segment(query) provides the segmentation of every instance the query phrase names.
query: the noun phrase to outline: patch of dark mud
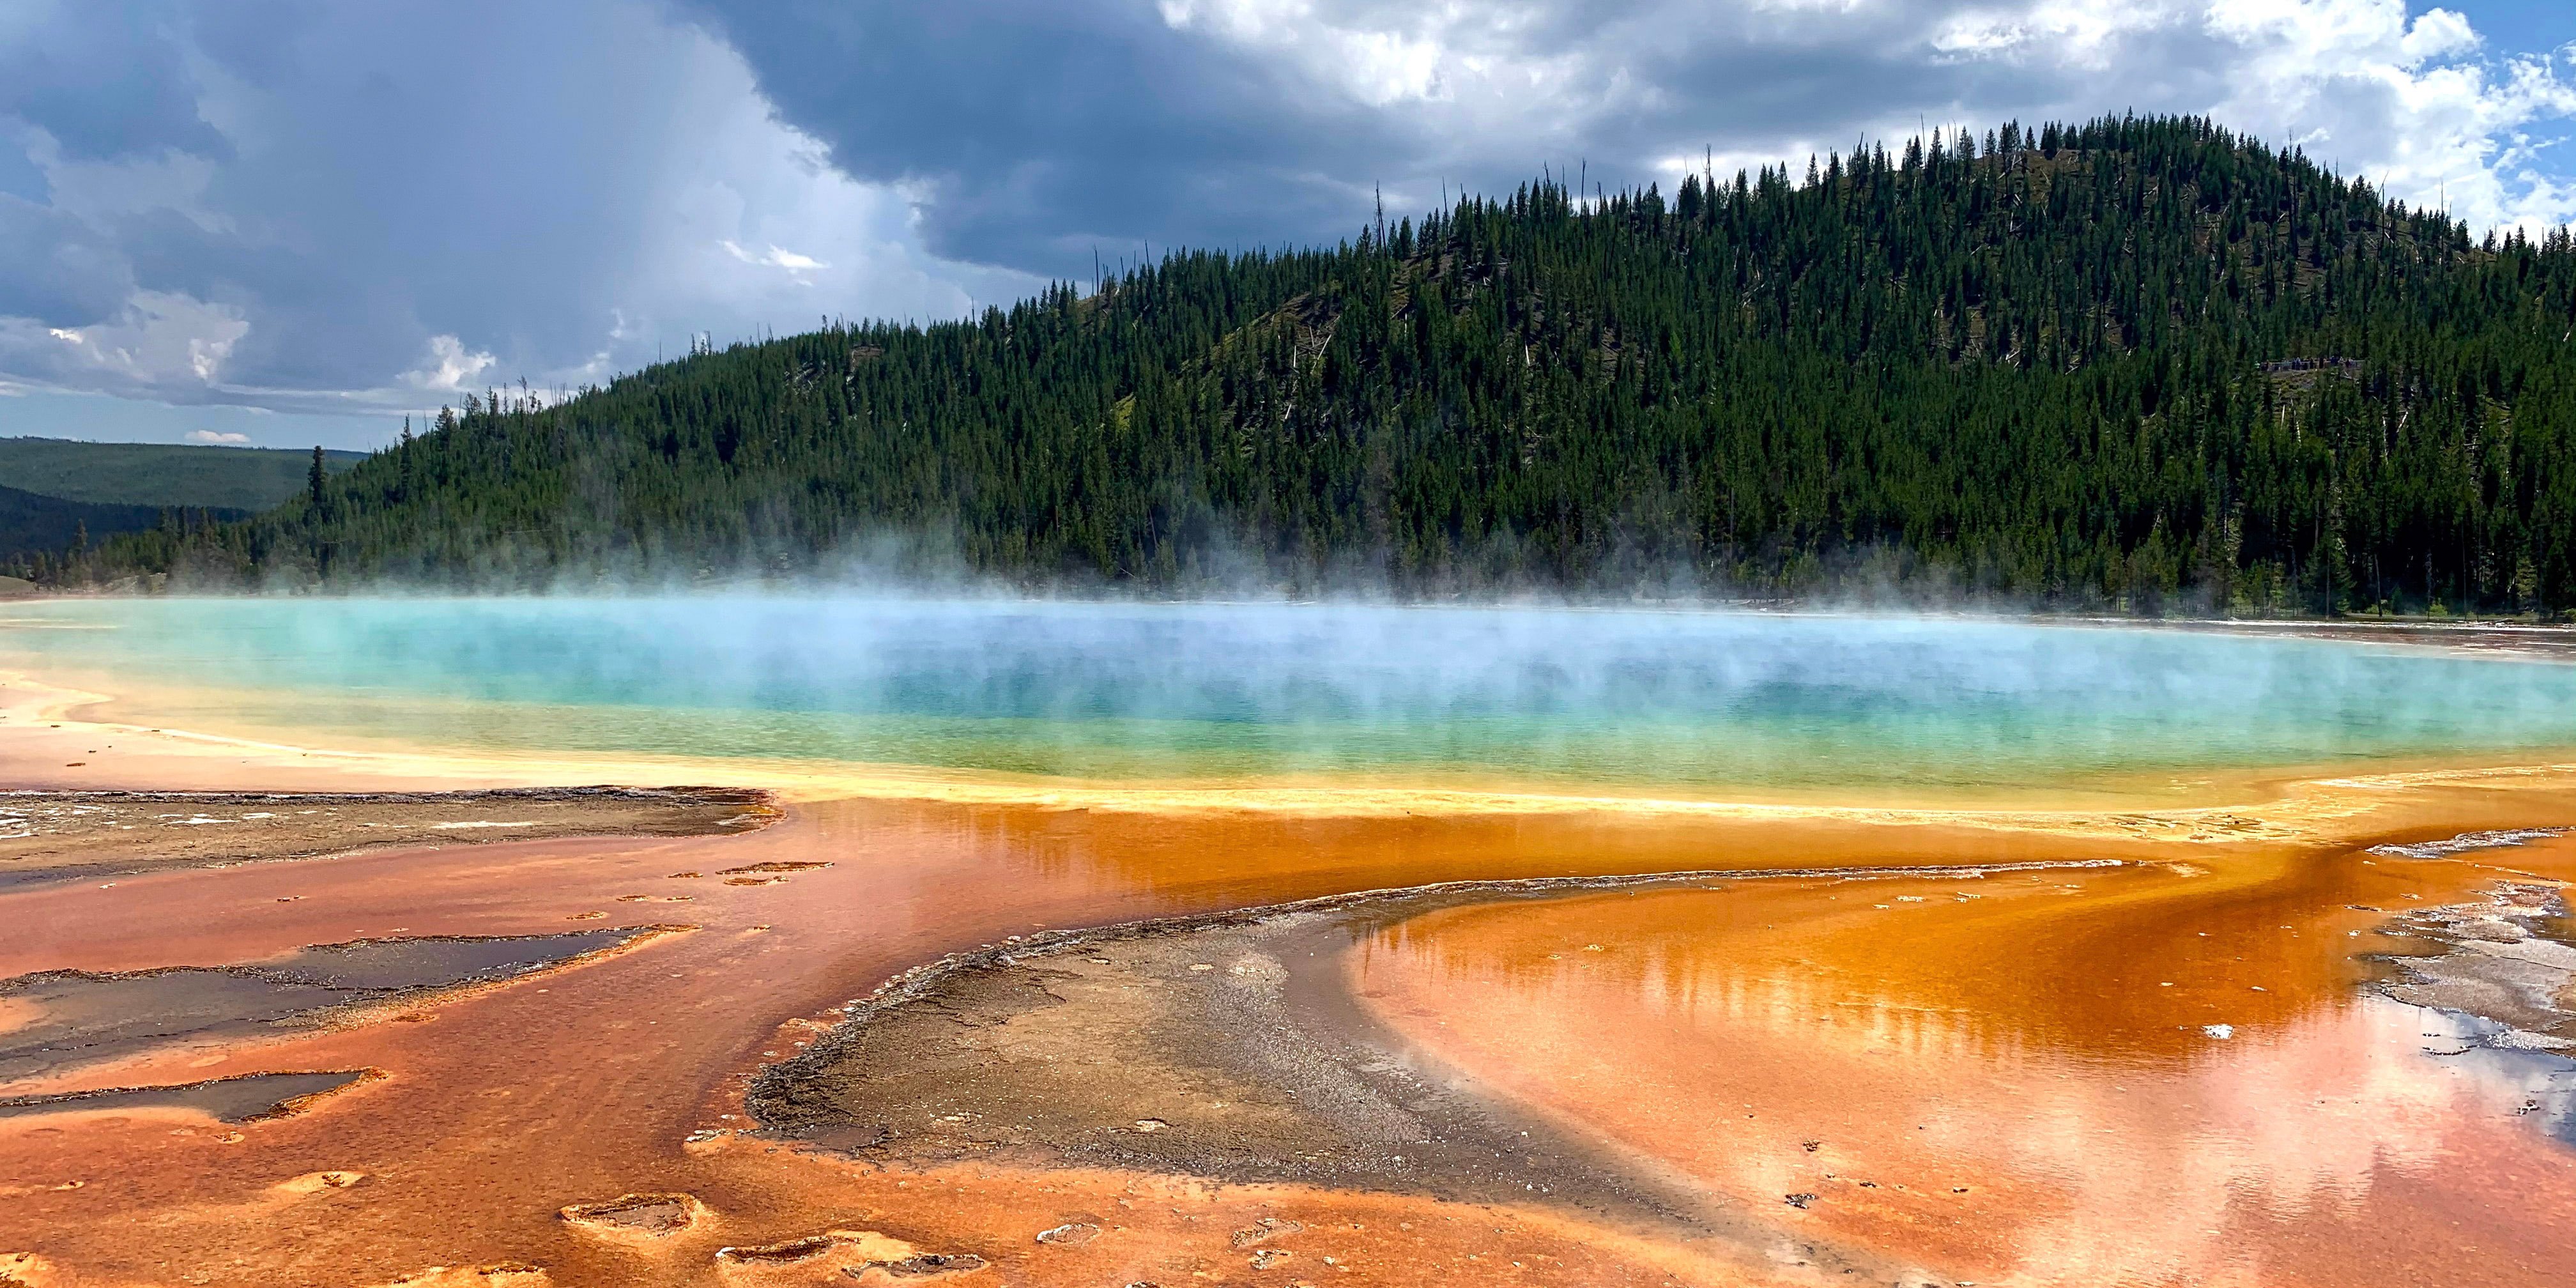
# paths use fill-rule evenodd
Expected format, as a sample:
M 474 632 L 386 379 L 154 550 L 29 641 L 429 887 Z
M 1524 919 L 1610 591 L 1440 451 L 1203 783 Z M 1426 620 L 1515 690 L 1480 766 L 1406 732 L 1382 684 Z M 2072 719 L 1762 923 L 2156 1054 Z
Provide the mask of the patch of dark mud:
M 1345 950 L 1383 929 L 1442 907 L 1589 892 L 1755 879 L 1974 878 L 2000 871 L 2120 865 L 2102 860 L 1967 868 L 1704 871 L 1636 877 L 1470 882 L 1344 895 L 1255 909 L 1034 936 L 933 962 L 891 982 L 805 1053 L 765 1069 L 747 1095 L 753 1117 L 769 1132 L 890 1164 L 931 1165 L 978 1158 L 1411 1193 L 1464 1201 L 1557 1204 L 1626 1223 L 1753 1238 L 1770 1233 L 1686 1185 L 1652 1174 L 1490 1097 L 1380 1024 L 1346 988 Z M 1825 1248 L 1806 1248 L 1811 1259 L 1859 1270 L 1875 1268 Z
M 761 886 L 785 883 L 791 874 L 832 867 L 830 862 L 767 861 L 721 870 L 717 873 L 728 886 Z
M 46 1076 L 71 1068 L 115 1060 L 180 1043 L 241 1039 L 321 1023 L 352 1010 L 459 987 L 498 982 L 549 968 L 659 932 L 657 927 L 617 927 L 541 936 L 387 938 L 313 946 L 274 961 L 214 967 L 173 967 L 131 972 L 46 971 L 0 980 L 0 1001 L 19 1003 L 29 1018 L 0 1031 L 0 1084 Z
M 2384 932 L 2418 940 L 2434 951 L 2391 958 L 2396 974 L 2377 985 L 2384 994 L 2404 1003 L 2479 1016 L 2503 1027 L 2487 1044 L 2557 1052 L 2576 1052 L 2576 947 L 2567 940 L 2568 907 L 2562 889 L 2552 884 L 2505 881 L 2488 890 L 2484 901 L 2426 907 L 2399 916 Z
M 717 1254 L 718 1261 L 752 1265 L 785 1264 L 808 1260 L 832 1250 L 840 1242 L 827 1235 L 813 1235 L 766 1245 L 721 1248 Z
M 2576 628 L 2547 624 L 2465 620 L 2343 618 L 2339 619 L 2227 620 L 2177 620 L 2101 619 L 2112 625 L 2133 621 L 2142 628 L 2278 637 L 2290 636 L 2410 649 L 2440 649 L 2478 655 L 2505 655 L 2539 660 L 2576 661 Z
M 245 793 L 92 791 L 0 792 L 0 888 L 48 881 L 316 857 L 384 846 L 469 844 L 587 836 L 696 836 L 753 830 L 781 816 L 765 792 L 712 787 L 632 788 L 600 786 L 419 793 Z
M 683 1231 L 695 1223 L 702 1205 L 689 1193 L 630 1193 L 611 1200 L 567 1206 L 559 1211 L 560 1218 L 569 1224 L 609 1232 L 659 1238 Z
M 2452 837 L 2420 842 L 2379 844 L 2368 848 L 2370 853 L 2391 857 L 2422 860 L 2436 860 L 2484 850 L 2520 847 L 2534 841 L 2566 835 L 2571 829 L 2565 826 L 2519 829 L 2479 831 L 2460 834 Z
M 892 1279 L 917 1279 L 969 1273 L 986 1268 L 985 1258 L 969 1253 L 954 1254 L 922 1254 L 896 1260 L 870 1262 L 860 1267 L 844 1269 L 844 1274 L 852 1278 L 864 1278 L 869 1271 L 877 1271 Z
M 75 1112 L 86 1113 L 171 1108 L 195 1111 L 232 1125 L 289 1115 L 310 1101 L 370 1078 L 367 1070 L 254 1074 L 186 1084 L 105 1089 L 64 1094 L 0 1098 L 0 1119 Z
M 2428 1055 L 2478 1064 L 2524 1091 L 2518 1112 L 2555 1137 L 2576 1145 L 2576 941 L 2563 886 L 2538 882 L 2503 882 L 2488 890 L 2484 901 L 2419 908 L 2397 918 L 2381 933 L 2419 941 L 2430 951 L 2381 959 L 2391 972 L 2373 985 L 2378 992 L 2423 1013 Z

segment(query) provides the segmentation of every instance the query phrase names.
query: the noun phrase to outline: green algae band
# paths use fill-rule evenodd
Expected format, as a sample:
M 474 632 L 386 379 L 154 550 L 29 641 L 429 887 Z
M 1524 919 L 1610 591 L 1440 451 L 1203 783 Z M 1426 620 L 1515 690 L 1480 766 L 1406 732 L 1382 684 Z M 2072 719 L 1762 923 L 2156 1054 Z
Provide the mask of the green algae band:
M 2304 765 L 2576 746 L 2576 671 L 2554 661 L 2309 638 L 1927 618 L 1560 609 L 938 601 L 819 595 L 709 595 L 612 598 L 351 598 L 65 601 L 15 605 L 0 623 L 0 662 L 85 669 L 132 683 L 231 692 L 220 707 L 278 727 L 471 748 L 800 758 L 1105 778 L 1476 775 L 1617 785 L 2030 786 L 2197 767 Z

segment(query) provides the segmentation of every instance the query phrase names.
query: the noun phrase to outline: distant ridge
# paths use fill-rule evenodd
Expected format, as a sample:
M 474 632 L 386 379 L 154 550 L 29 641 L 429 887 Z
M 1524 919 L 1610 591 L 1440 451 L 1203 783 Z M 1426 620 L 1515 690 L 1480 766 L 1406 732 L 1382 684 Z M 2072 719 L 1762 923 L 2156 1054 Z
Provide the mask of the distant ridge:
M 166 511 L 156 507 L 95 504 L 65 500 L 0 485 L 0 574 L 6 574 L 20 559 L 37 552 L 66 551 L 84 543 L 91 546 L 116 534 L 142 531 L 162 521 Z M 229 521 L 247 517 L 247 510 L 225 509 L 199 513 L 200 520 Z
M 1546 590 L 1813 598 L 1895 586 L 2089 611 L 2311 613 L 2374 607 L 2549 613 L 2576 608 L 2576 251 L 2568 234 L 2485 236 L 2197 118 L 2121 118 L 1933 137 L 1806 165 L 1592 197 L 1549 180 L 1364 231 L 1342 246 L 1276 253 L 1190 252 L 953 324 L 861 324 L 690 354 L 549 407 L 502 391 L 471 398 L 427 433 L 240 525 L 128 536 L 54 574 L 73 581 L 164 568 L 215 585 L 397 578 L 450 586 L 527 585 L 606 572 L 676 575 L 817 568 L 853 546 L 926 550 L 975 575 L 1189 590 L 1252 581 L 1299 590 L 1359 583 L 1422 596 Z
M 274 506 L 306 487 L 310 451 L 218 446 L 92 442 L 30 437 L 0 437 L 0 485 L 65 500 L 111 505 L 256 511 Z M 327 468 L 344 471 L 366 457 L 361 452 L 325 451 Z

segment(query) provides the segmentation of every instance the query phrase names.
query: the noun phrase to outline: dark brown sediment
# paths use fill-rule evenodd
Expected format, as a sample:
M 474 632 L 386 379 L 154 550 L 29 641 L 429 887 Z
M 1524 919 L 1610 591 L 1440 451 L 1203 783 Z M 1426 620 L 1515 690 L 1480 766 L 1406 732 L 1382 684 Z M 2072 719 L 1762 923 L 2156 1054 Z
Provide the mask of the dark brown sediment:
M 1778 878 L 1860 881 L 1924 872 L 1847 868 L 1484 881 L 1348 893 L 1279 905 L 1040 935 L 943 959 L 893 981 L 803 1054 L 764 1070 L 745 1098 L 753 1117 L 776 1134 L 880 1164 L 922 1168 L 988 1160 L 1035 1168 L 1093 1168 L 1396 1193 L 1449 1202 L 1559 1206 L 1582 1218 L 1686 1240 L 1724 1239 L 1749 1252 L 1776 1241 L 1768 1223 L 1478 1090 L 1474 1081 L 1389 1030 L 1349 993 L 1346 957 L 1353 944 L 1438 908 Z M 1902 1268 L 1862 1248 L 1804 1240 L 1793 1251 L 1814 1268 L 1886 1283 Z M 2119 867 L 2116 859 L 1941 870 L 1964 883 L 2003 874 Z
M 1435 910 L 1619 890 L 1647 890 L 1775 879 L 1858 881 L 1902 876 L 1975 882 L 1994 875 L 2121 867 L 2109 858 L 1942 868 L 1727 869 L 1626 876 L 1469 881 L 1345 893 L 1282 904 L 1032 935 L 948 956 L 892 979 L 801 1054 L 763 1069 L 745 1102 L 764 1129 L 876 1159 L 934 1162 L 1003 1155 L 1025 1162 L 1137 1168 L 1223 1179 L 1361 1185 L 1461 1199 L 1565 1202 L 1600 1213 L 1702 1226 L 1709 1216 L 1699 1200 L 1614 1165 L 1486 1096 L 1382 1026 L 1344 987 L 1345 953 L 1367 937 Z
M 317 1098 L 357 1084 L 371 1076 L 367 1070 L 267 1073 L 164 1086 L 107 1088 L 52 1095 L 0 1097 L 0 1119 L 71 1113 L 128 1113 L 139 1110 L 168 1109 L 203 1115 L 221 1123 L 236 1124 L 261 1121 L 290 1113 Z
M 373 939 L 304 947 L 281 958 L 223 966 L 174 966 L 127 972 L 43 971 L 0 980 L 0 1005 L 24 1017 L 0 1031 L 0 1086 L 48 1081 L 85 1066 L 129 1060 L 173 1046 L 280 1037 L 300 1028 L 347 1021 L 367 1008 L 422 1003 L 441 991 L 500 983 L 614 950 L 671 928 L 632 926 L 537 936 L 457 936 Z
M 2555 624 L 2490 620 L 2407 618 L 2343 618 L 2339 619 L 2232 619 L 2149 621 L 2100 620 L 2103 625 L 2273 637 L 2289 636 L 2404 648 L 2445 649 L 2472 654 L 2522 657 L 2537 660 L 2576 661 L 2576 628 Z
M 0 791 L 0 889 L 27 883 L 133 875 L 150 871 L 296 859 L 391 846 L 449 845 L 584 836 L 677 836 L 718 834 L 761 826 L 778 816 L 767 792 L 711 787 L 638 788 L 591 786 L 435 792 L 350 792 Z

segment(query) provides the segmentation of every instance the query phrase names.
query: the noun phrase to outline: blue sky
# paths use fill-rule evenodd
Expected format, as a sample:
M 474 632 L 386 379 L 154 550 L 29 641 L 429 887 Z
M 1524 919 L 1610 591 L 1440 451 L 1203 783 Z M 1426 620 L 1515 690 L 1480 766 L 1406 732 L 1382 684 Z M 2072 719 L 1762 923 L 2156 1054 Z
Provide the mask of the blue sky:
M 2462 12 L 2479 31 L 2487 35 L 2493 48 L 2510 53 L 2541 53 L 2576 42 L 2576 7 L 2559 0 L 2496 0 L 2492 3 L 2469 3 L 2450 6 Z
M 1302 242 L 1346 234 L 1382 187 L 1395 210 L 1430 206 L 1444 187 L 1496 190 L 1549 167 L 1582 166 L 1610 185 L 1669 178 L 1713 151 L 1722 169 L 1913 132 L 1919 122 L 1978 126 L 2131 110 L 2205 113 L 2486 225 L 2553 226 L 2576 215 L 2576 7 L 2509 0 L 2438 8 L 2392 0 L 969 0 L 452 0 L 351 5 L 330 0 L 16 0 L 0 7 L 0 434 L 367 447 L 467 392 L 511 382 L 564 390 L 651 362 L 705 331 L 720 339 L 810 327 L 825 316 L 950 317 L 1146 247 Z

